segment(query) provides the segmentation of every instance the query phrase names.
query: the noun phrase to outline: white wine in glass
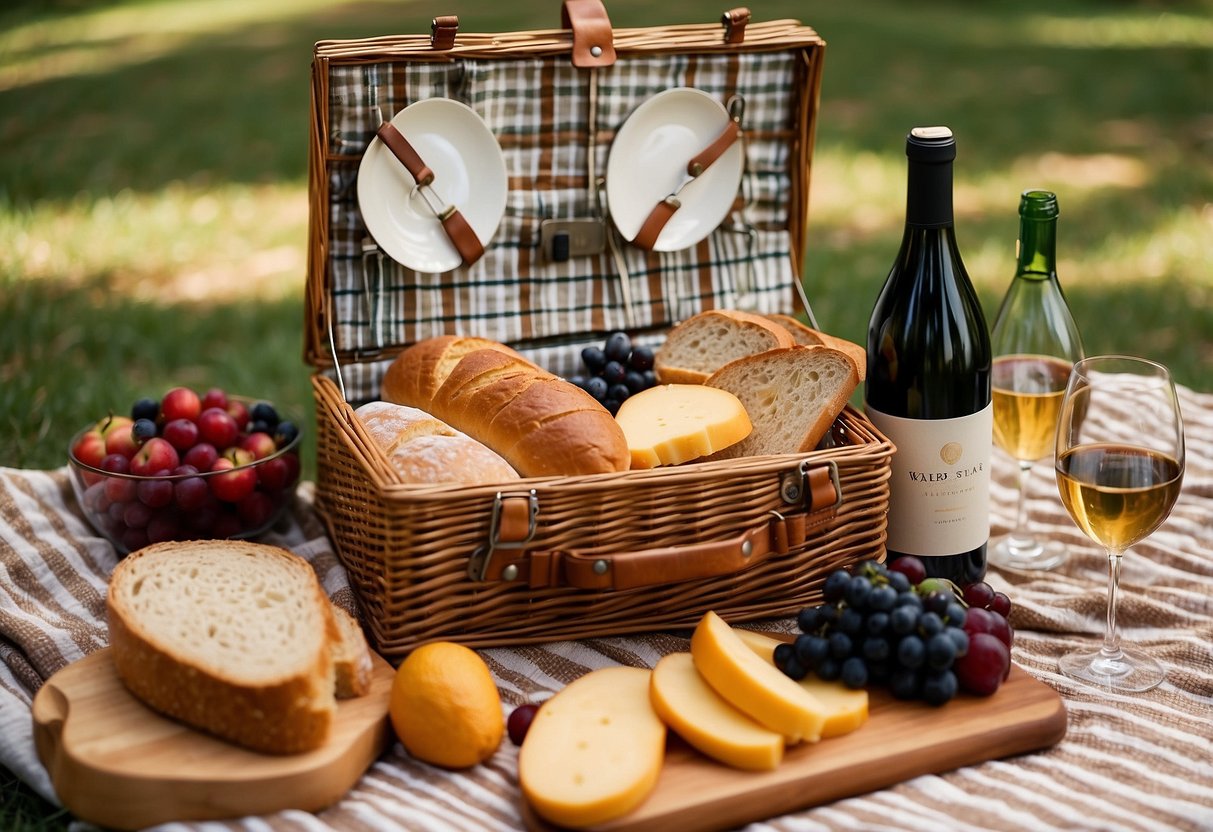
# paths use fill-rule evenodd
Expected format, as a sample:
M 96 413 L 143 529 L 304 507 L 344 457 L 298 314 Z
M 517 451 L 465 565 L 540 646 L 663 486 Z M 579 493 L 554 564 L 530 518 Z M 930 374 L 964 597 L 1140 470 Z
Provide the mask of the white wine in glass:
M 1097 650 L 1080 650 L 1061 657 L 1058 668 L 1068 676 L 1117 691 L 1138 692 L 1151 689 L 1162 681 L 1165 671 L 1146 653 L 1122 648 L 1116 618 L 1122 556 L 1127 549 L 1153 533 L 1168 517 L 1181 491 L 1185 460 L 1182 418 L 1171 374 L 1162 364 L 1120 355 L 1087 358 L 1074 365 L 1066 390 L 1057 432 L 1055 466 L 1061 501 L 1081 531 L 1106 549 L 1109 571 L 1107 616 L 1103 647 Z
M 1020 228 L 1015 275 L 998 311 L 992 331 L 992 399 L 994 416 L 993 435 L 995 445 L 1015 459 L 1019 466 L 1017 515 L 1013 531 L 992 543 L 988 560 L 995 566 L 1037 570 L 1053 568 L 1064 562 L 1067 554 L 1064 543 L 1039 539 L 1031 531 L 1027 509 L 1027 488 L 1033 463 L 1053 454 L 1058 415 L 1071 366 L 1084 356 L 1080 335 L 1062 292 L 1056 269 L 1056 230 L 1059 213 L 1057 198 L 1052 192 L 1034 189 L 1023 192 L 1020 203 Z

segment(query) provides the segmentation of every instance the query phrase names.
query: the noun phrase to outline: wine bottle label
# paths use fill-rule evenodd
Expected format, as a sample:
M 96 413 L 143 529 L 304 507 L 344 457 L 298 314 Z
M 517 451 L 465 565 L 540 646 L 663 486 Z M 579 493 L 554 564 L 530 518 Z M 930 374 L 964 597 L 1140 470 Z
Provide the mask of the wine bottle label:
M 989 534 L 989 487 L 993 421 L 992 404 L 969 416 L 939 420 L 912 419 L 888 415 L 868 407 L 867 414 L 877 429 L 891 440 L 896 448 L 892 463 L 887 548 L 893 551 L 920 556 L 954 555 L 976 549 L 987 542 Z

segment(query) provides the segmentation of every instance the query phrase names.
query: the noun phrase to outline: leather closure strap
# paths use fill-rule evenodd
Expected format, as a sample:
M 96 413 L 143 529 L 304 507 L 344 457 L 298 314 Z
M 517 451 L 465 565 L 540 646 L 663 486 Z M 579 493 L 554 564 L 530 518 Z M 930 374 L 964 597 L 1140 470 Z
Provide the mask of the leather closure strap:
M 685 173 L 686 177 L 676 190 L 656 205 L 649 214 L 632 240 L 633 245 L 645 250 L 652 250 L 665 226 L 681 206 L 679 194 L 684 187 L 709 168 L 737 139 L 740 134 L 740 125 L 736 118 L 731 118 L 727 125 L 713 141 L 688 162 Z
M 453 48 L 459 24 L 458 15 L 445 15 L 433 18 L 431 26 L 431 47 L 437 51 L 444 51 Z
M 725 29 L 724 43 L 734 45 L 744 43 L 745 29 L 751 18 L 751 13 L 749 9 L 744 7 L 740 7 L 725 12 L 722 16 L 722 24 Z
M 613 65 L 616 59 L 612 27 L 602 0 L 564 0 L 562 7 L 562 29 L 572 29 L 573 37 L 572 60 L 573 65 L 580 68 L 604 67 Z
M 484 254 L 484 246 L 465 218 L 454 205 L 442 206 L 440 199 L 437 208 L 427 196 L 426 201 L 441 223 L 446 234 L 460 255 L 464 265 L 469 266 L 478 261 Z M 384 121 L 377 130 L 378 137 L 414 178 L 418 188 L 430 188 L 434 180 L 434 172 L 425 163 L 416 150 L 391 122 Z M 435 193 L 430 189 L 429 194 Z

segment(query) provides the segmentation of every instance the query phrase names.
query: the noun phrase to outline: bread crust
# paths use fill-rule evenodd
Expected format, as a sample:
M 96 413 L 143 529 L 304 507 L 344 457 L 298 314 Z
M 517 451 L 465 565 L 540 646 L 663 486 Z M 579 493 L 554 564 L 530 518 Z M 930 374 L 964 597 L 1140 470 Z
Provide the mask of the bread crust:
M 381 396 L 385 401 L 429 410 L 434 395 L 451 370 L 463 356 L 480 349 L 494 349 L 525 361 L 521 355 L 507 346 L 492 340 L 469 336 L 444 335 L 425 339 L 414 344 L 402 351 L 388 368 L 381 384 Z
M 498 452 L 524 477 L 606 473 L 627 470 L 631 460 L 624 434 L 608 411 L 582 389 L 521 359 L 490 349 L 471 352 L 458 363 L 434 396 L 431 413 Z
M 335 713 L 333 645 L 340 637 L 328 600 L 309 563 L 277 547 L 238 541 L 201 541 L 153 544 L 126 557 L 111 574 L 107 606 L 111 653 L 119 678 L 134 696 L 156 711 L 241 746 L 271 754 L 293 754 L 319 748 L 328 737 Z M 144 559 L 167 556 L 197 545 L 237 547 L 254 552 L 257 556 L 289 559 L 291 569 L 307 570 L 310 601 L 324 622 L 324 633 L 314 658 L 297 672 L 256 684 L 230 678 L 177 655 L 144 627 L 122 598 L 121 585 Z
M 333 604 L 332 610 L 341 638 L 334 651 L 335 687 L 335 694 L 338 699 L 356 698 L 367 694 L 370 689 L 373 666 L 368 644 L 360 624 L 356 618 L 340 606 Z
M 810 327 L 791 316 L 776 314 L 766 316 L 771 320 L 785 327 L 790 332 L 797 343 L 803 345 L 821 345 L 831 347 L 847 354 L 855 363 L 860 383 L 866 379 L 866 348 L 853 342 Z

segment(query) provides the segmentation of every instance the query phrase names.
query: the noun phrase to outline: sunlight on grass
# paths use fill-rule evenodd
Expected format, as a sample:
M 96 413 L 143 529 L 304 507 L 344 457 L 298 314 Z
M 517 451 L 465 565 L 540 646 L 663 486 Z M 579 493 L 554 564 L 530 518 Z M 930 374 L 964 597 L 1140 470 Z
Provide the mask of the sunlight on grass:
M 1062 17 L 1054 15 L 1034 15 L 1025 20 L 1022 28 L 1029 39 L 1037 44 L 1068 48 L 1150 48 L 1183 47 L 1213 48 L 1213 19 L 1167 12 L 1152 14 L 1131 14 L 1118 9 L 1113 17 Z
M 0 274 L 17 274 L 29 279 L 55 279 L 77 284 L 98 275 L 107 275 L 113 287 L 141 300 L 192 301 L 250 296 L 273 298 L 299 292 L 302 286 L 306 264 L 307 203 L 305 190 L 294 186 L 191 186 L 177 182 L 152 195 L 126 191 L 98 200 L 78 198 L 67 203 L 46 200 L 30 210 L 18 211 L 10 206 L 0 214 Z
M 189 0 L 181 2 L 113 6 L 16 26 L 0 35 L 0 91 L 69 76 L 110 71 L 119 67 L 143 63 L 177 51 L 187 44 L 250 25 L 275 21 L 283 22 L 333 8 L 332 0 Z M 362 0 L 387 3 L 400 7 L 400 0 Z

